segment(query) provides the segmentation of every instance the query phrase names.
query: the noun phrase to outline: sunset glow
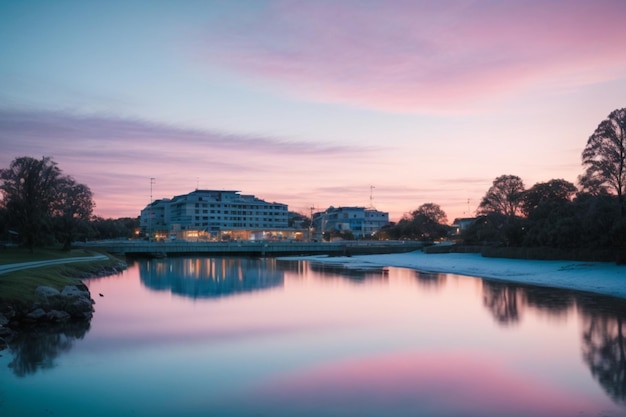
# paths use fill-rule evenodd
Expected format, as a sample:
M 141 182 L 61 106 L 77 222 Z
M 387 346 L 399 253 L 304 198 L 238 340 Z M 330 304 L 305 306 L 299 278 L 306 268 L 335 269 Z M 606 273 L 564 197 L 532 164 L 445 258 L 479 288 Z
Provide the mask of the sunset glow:
M 494 178 L 505 173 L 521 177 L 527 187 L 559 177 L 575 184 L 582 171 L 580 156 L 587 139 L 612 110 L 626 106 L 626 55 L 624 51 L 626 3 L 621 0 L 489 1 L 264 1 L 224 2 L 109 1 L 105 2 L 0 2 L 0 168 L 6 168 L 14 158 L 51 156 L 64 172 L 92 189 L 96 204 L 94 215 L 105 217 L 136 217 L 152 199 L 167 198 L 200 189 L 233 190 L 289 205 L 289 210 L 309 215 L 312 207 L 373 205 L 395 221 L 424 203 L 439 203 L 450 219 L 472 215 Z

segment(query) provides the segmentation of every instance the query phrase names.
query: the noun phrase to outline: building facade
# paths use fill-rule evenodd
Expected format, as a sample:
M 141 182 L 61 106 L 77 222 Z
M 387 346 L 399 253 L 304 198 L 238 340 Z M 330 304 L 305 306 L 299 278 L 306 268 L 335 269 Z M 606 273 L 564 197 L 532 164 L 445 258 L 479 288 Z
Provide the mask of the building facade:
M 171 199 L 156 200 L 147 206 L 141 211 L 140 222 L 141 227 L 145 230 L 147 235 L 159 239 L 194 239 L 265 239 L 270 236 L 293 237 L 289 236 L 288 219 L 288 205 L 274 202 L 270 203 L 250 195 L 243 195 L 236 191 L 196 190 L 188 194 L 176 196 Z
M 451 225 L 452 231 L 452 236 L 459 236 L 477 221 L 477 218 L 455 218 L 453 224 Z
M 332 232 L 332 231 L 345 232 L 350 231 L 355 238 L 370 237 L 383 227 L 389 224 L 389 213 L 376 210 L 372 208 L 358 207 L 338 207 L 336 208 L 331 206 L 326 211 L 314 213 L 312 221 L 314 232 L 317 239 L 321 239 L 323 233 Z

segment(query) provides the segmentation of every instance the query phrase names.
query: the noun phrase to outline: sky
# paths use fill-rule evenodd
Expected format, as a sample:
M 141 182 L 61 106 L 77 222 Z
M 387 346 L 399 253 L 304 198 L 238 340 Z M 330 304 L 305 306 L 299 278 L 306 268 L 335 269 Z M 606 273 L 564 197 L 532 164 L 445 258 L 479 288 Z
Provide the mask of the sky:
M 94 214 L 105 218 L 136 217 L 152 199 L 169 198 L 199 189 L 233 190 L 289 205 L 289 210 L 307 214 L 334 206 L 371 206 L 389 213 L 393 222 L 425 203 L 437 203 L 452 219 L 472 216 L 496 176 L 517 174 L 527 187 L 559 177 L 574 183 L 582 172 L 581 153 L 589 137 L 612 110 L 626 107 L 626 3 L 622 0 L 448 0 L 348 0 L 336 1 L 228 0 L 34 1 L 0 0 L 0 168 L 7 168 L 17 156 L 51 157 L 65 174 L 90 187 L 96 204 Z

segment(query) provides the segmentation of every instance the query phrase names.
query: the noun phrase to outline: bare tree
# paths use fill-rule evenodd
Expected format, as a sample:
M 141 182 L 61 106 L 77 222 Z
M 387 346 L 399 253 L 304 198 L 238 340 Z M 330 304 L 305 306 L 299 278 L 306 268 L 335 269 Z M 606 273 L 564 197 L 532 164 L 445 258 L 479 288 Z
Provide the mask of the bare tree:
M 626 193 L 626 108 L 615 110 L 605 120 L 600 123 L 594 132 L 589 138 L 582 154 L 582 164 L 586 171 L 579 179 L 580 183 L 584 190 L 596 194 L 604 192 L 615 192 L 618 198 L 621 215 L 626 216 L 626 209 L 624 203 L 624 197 Z

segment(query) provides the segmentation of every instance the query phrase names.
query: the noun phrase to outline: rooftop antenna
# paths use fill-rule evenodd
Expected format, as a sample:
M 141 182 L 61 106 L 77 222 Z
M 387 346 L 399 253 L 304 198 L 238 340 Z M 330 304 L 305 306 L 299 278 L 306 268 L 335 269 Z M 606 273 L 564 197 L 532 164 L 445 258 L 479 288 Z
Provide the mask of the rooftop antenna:
M 150 181 L 150 211 L 149 220 L 148 231 L 148 235 L 149 239 L 151 237 L 152 229 L 153 207 L 153 185 L 155 182 L 155 178 L 151 176 Z
M 374 208 L 373 201 L 373 189 L 376 188 L 372 185 L 370 185 L 370 195 L 369 200 L 370 198 L 370 203 L 369 208 Z

